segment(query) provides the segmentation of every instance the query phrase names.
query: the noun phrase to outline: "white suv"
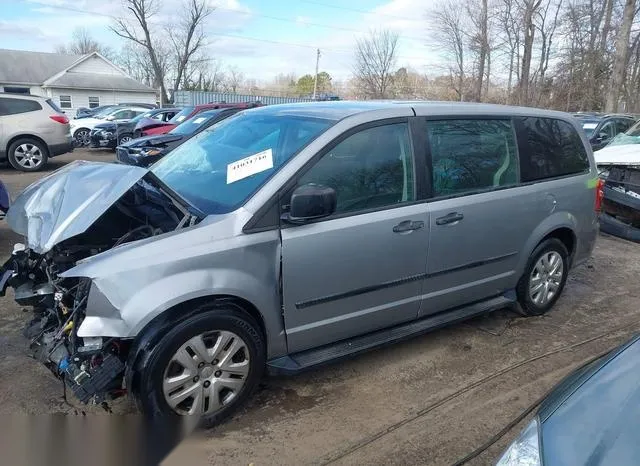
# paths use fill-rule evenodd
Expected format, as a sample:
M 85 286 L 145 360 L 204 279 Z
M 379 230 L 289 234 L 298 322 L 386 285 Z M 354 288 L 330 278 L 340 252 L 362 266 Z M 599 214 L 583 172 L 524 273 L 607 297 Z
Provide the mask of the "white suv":
M 97 125 L 106 121 L 113 121 L 118 122 L 127 121 L 139 115 L 149 111 L 149 108 L 130 106 L 132 107 L 118 107 L 110 108 L 91 117 L 87 118 L 75 119 L 71 121 L 71 132 L 73 136 L 76 147 L 88 146 L 90 142 L 90 133 Z
M 47 164 L 48 158 L 63 154 L 73 150 L 73 141 L 70 131 L 69 120 L 51 99 L 38 96 L 4 93 L 0 92 L 0 160 L 7 160 L 16 169 L 24 171 L 36 171 L 41 169 Z

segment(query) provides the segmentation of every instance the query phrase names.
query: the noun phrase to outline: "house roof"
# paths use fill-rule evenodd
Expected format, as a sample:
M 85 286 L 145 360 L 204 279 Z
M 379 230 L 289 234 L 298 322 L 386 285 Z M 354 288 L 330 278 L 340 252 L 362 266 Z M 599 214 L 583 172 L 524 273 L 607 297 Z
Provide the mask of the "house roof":
M 69 71 L 54 79 L 47 81 L 46 87 L 77 88 L 87 89 L 114 90 L 128 91 L 155 92 L 154 89 L 136 81 L 133 79 L 123 75 L 113 75 L 77 72 Z
M 87 55 L 71 55 L 63 54 L 0 49 L 0 83 L 21 84 L 27 84 L 50 87 L 108 90 L 155 92 L 153 88 L 140 83 L 133 79 L 100 54 L 95 52 Z M 101 58 L 121 74 L 108 74 L 81 72 L 73 71 L 76 66 L 92 56 Z
M 15 84 L 28 84 L 39 85 L 52 76 L 67 68 L 80 59 L 83 56 L 49 53 L 0 49 L 0 82 Z

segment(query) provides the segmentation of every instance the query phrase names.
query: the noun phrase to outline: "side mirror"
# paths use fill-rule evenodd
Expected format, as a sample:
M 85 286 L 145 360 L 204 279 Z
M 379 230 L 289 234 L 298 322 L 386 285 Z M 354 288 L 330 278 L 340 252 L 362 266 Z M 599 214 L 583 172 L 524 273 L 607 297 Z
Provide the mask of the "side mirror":
M 289 212 L 286 220 L 292 223 L 304 223 L 307 221 L 328 216 L 335 212 L 337 201 L 337 196 L 336 192 L 333 188 L 317 184 L 310 183 L 299 187 L 292 193 Z

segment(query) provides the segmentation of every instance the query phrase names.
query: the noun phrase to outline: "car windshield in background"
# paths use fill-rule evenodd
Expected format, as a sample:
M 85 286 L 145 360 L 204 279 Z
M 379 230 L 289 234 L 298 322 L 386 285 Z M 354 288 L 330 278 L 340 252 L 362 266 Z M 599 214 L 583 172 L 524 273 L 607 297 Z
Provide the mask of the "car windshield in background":
M 188 135 L 192 134 L 208 121 L 213 118 L 223 110 L 214 110 L 201 113 L 196 115 L 192 118 L 177 126 L 172 130 L 168 133 L 174 134 L 183 135 Z
M 640 123 L 636 123 L 629 129 L 624 133 L 620 133 L 614 137 L 614 139 L 607 145 L 611 146 L 622 145 L 627 145 L 640 144 Z
M 146 112 L 144 113 L 139 115 L 130 120 L 130 123 L 136 123 L 144 118 L 152 118 L 155 113 L 153 112 Z
M 108 107 L 98 112 L 93 115 L 93 118 L 103 118 L 109 115 L 115 111 L 120 109 L 116 106 L 112 106 L 114 107 Z
M 241 205 L 270 177 L 276 172 L 296 153 L 332 125 L 333 120 L 278 115 L 267 115 L 249 112 L 237 114 L 216 124 L 190 139 L 151 167 L 151 171 L 165 183 L 206 214 L 219 214 L 231 212 Z
M 194 111 L 195 107 L 191 106 L 192 107 L 185 107 L 178 113 L 172 118 L 169 121 L 169 123 L 177 125 L 181 123 Z
M 592 137 L 594 132 L 598 125 L 598 121 L 586 120 L 587 121 L 582 121 L 582 126 L 584 131 L 589 138 Z

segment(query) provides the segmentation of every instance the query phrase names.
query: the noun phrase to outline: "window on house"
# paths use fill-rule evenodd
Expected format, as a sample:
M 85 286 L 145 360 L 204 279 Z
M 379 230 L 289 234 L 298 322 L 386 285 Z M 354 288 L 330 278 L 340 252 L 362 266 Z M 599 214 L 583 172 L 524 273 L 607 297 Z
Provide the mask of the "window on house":
M 60 95 L 59 97 L 60 107 L 63 109 L 71 109 L 72 107 L 72 103 L 71 96 L 67 95 Z
M 9 93 L 26 94 L 30 94 L 30 88 L 16 87 L 4 86 L 4 92 Z
M 89 107 L 90 108 L 96 108 L 96 107 L 100 106 L 100 102 L 99 97 L 90 97 L 92 96 L 88 97 Z

